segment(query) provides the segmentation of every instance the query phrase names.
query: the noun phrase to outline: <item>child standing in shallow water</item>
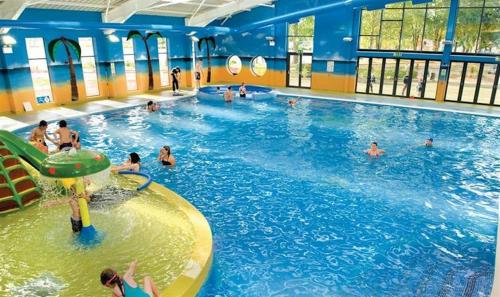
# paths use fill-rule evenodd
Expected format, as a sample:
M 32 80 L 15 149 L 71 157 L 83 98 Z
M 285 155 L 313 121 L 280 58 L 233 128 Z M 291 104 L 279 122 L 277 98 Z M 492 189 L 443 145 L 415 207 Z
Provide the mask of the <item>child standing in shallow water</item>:
M 123 278 L 118 275 L 117 272 L 110 268 L 103 270 L 100 276 L 101 283 L 105 286 L 109 288 L 113 288 L 112 296 L 117 297 L 160 297 L 160 294 L 158 290 L 151 277 L 144 277 L 143 282 L 144 289 L 140 288 L 133 278 L 137 266 L 137 262 L 135 259 L 130 265 Z

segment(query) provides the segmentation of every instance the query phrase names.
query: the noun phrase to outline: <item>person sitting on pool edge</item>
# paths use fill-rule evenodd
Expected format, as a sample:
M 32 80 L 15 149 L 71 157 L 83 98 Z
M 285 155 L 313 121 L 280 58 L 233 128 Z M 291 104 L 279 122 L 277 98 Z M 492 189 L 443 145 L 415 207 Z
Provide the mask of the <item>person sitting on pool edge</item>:
M 130 265 L 128 269 L 124 275 L 122 279 L 117 272 L 112 269 L 108 268 L 102 271 L 100 275 L 100 280 L 103 285 L 109 288 L 113 288 L 112 297 L 159 297 L 161 296 L 156 286 L 151 277 L 144 277 L 143 282 L 144 289 L 139 287 L 139 285 L 135 282 L 134 277 L 135 272 L 137 264 L 137 260 L 134 260 Z
M 149 101 L 147 104 L 147 111 L 152 112 L 158 111 L 160 108 L 159 104 L 152 102 L 154 101 Z
M 117 171 L 128 170 L 136 172 L 140 172 L 141 161 L 140 163 L 141 160 L 138 154 L 134 152 L 130 154 L 128 159 L 123 165 L 115 166 L 111 167 L 111 171 Z
M 433 145 L 433 138 L 429 138 L 425 140 L 424 145 L 424 146 L 428 147 L 432 147 Z
M 243 81 L 239 89 L 239 94 L 240 98 L 246 98 L 247 91 L 245 85 L 245 84 Z
M 74 144 L 74 139 L 79 139 L 79 133 L 70 129 L 67 127 L 67 123 L 64 119 L 59 122 L 59 127 L 55 132 L 59 137 L 58 136 L 59 142 L 59 150 L 61 151 L 67 149 L 72 148 Z
M 163 146 L 160 150 L 158 158 L 159 159 L 157 160 L 161 162 L 163 166 L 167 166 L 174 167 L 176 162 L 174 157 L 171 153 L 171 150 L 169 146 Z
M 230 103 L 232 102 L 233 98 L 233 94 L 231 88 L 231 86 L 228 86 L 226 92 L 224 94 L 224 98 L 225 102 Z
M 369 155 L 369 156 L 378 157 L 383 154 L 385 153 L 385 151 L 378 148 L 378 143 L 376 142 L 372 142 L 371 144 L 371 148 L 365 151 L 365 153 Z

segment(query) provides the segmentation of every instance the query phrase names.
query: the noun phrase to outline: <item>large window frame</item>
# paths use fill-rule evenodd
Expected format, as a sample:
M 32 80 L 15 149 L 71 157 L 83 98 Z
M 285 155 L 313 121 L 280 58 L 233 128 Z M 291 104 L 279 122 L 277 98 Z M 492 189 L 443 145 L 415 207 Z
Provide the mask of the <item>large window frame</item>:
M 122 37 L 122 45 L 124 60 L 124 65 L 126 81 L 127 89 L 129 91 L 135 91 L 138 89 L 137 82 L 137 77 L 135 61 L 135 55 L 134 44 L 133 39 L 126 40 L 128 39 L 126 37 Z
M 159 72 L 160 74 L 160 83 L 161 87 L 165 87 L 169 85 L 169 78 L 170 76 L 168 64 L 168 39 L 164 37 L 159 37 L 157 38 L 158 48 Z
M 481 39 L 486 27 L 486 12 L 489 10 L 497 10 L 497 12 L 500 16 L 500 5 L 492 6 L 493 1 L 489 0 L 475 0 L 473 1 L 460 1 L 459 12 L 458 10 L 457 20 L 456 37 L 454 38 L 454 42 L 452 50 L 453 54 L 471 54 L 482 55 L 495 56 L 500 54 L 500 42 L 497 43 L 496 51 L 488 52 L 482 52 L 481 43 Z M 469 53 L 467 50 L 457 39 L 458 36 L 464 37 L 468 34 L 460 31 L 467 29 L 467 24 L 462 24 L 461 18 L 465 11 L 472 11 L 474 10 L 480 12 L 477 26 L 477 34 L 471 34 L 476 36 L 473 41 L 474 47 Z M 500 34 L 500 27 L 497 33 Z M 500 24 L 496 23 L 499 28 Z
M 100 95 L 99 84 L 95 54 L 94 43 L 92 37 L 79 37 L 78 39 L 81 49 L 81 64 L 83 75 L 85 87 L 86 95 L 88 97 L 94 97 Z
M 450 6 L 448 3 L 444 4 L 442 2 L 450 2 L 447 0 L 441 0 L 438 4 L 434 3 L 420 4 L 415 5 L 410 2 L 392 4 L 383 9 L 375 10 L 371 11 L 363 9 L 361 14 L 360 31 L 358 42 L 358 51 L 405 52 L 443 53 L 443 44 L 440 43 L 445 37 Z M 446 12 L 446 17 L 444 22 L 444 26 L 437 27 L 441 32 L 440 40 L 436 50 L 425 50 L 425 43 L 429 28 L 432 28 L 429 23 L 429 18 L 439 12 Z M 424 21 L 422 27 L 416 32 L 407 31 L 405 24 L 408 17 L 418 11 L 422 11 Z M 399 28 L 397 36 L 393 39 L 398 41 L 397 47 L 391 48 L 384 48 L 383 44 L 384 40 L 383 37 L 384 31 L 387 35 L 388 30 L 384 30 L 385 26 L 394 25 L 395 28 Z M 379 13 L 379 17 L 375 16 L 375 25 L 378 23 L 375 30 L 372 29 L 372 34 L 363 33 L 363 21 L 367 13 L 375 15 Z M 407 32 L 416 33 L 418 41 L 417 45 L 415 49 L 410 49 L 402 48 L 404 37 Z M 370 46 L 376 39 L 375 47 L 368 48 L 363 46 L 363 41 L 366 37 L 370 40 Z
M 35 97 L 36 104 L 40 104 L 49 103 L 54 101 L 52 90 L 50 74 L 46 57 L 44 39 L 41 37 L 36 37 L 32 38 L 25 38 L 26 47 L 28 59 Z

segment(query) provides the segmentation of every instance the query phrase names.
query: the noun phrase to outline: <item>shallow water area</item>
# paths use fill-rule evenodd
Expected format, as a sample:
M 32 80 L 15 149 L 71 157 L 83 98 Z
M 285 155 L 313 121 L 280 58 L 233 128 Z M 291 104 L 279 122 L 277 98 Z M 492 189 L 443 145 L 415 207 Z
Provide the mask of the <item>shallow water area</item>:
M 95 246 L 87 247 L 80 244 L 76 235 L 72 235 L 70 221 L 70 207 L 66 204 L 47 208 L 38 205 L 0 218 L 0 256 L 3 260 L 0 266 L 0 296 L 25 296 L 104 296 L 112 293 L 100 284 L 99 277 L 101 270 L 110 266 L 123 274 L 131 261 L 138 259 L 138 266 L 136 280 L 140 281 L 145 275 L 152 275 L 159 288 L 166 288 L 183 270 L 190 258 L 193 244 L 193 236 L 189 221 L 185 214 L 159 195 L 150 191 L 138 192 L 134 190 L 137 184 L 121 180 L 120 190 L 106 189 L 98 194 L 90 205 L 91 222 L 103 237 L 102 242 Z

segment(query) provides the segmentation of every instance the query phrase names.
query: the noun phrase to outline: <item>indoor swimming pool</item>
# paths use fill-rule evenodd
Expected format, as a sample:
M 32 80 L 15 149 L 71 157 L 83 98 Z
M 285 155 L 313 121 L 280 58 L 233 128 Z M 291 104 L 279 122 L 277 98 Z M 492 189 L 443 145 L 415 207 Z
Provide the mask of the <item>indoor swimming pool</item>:
M 454 113 L 312 99 L 299 99 L 294 109 L 288 105 L 288 98 L 280 97 L 270 100 L 237 100 L 229 105 L 220 100 L 192 99 L 163 103 L 159 112 L 148 113 L 143 106 L 68 120 L 69 127 L 81 133 L 82 147 L 105 152 L 115 164 L 123 162 L 131 151 L 141 155 L 143 171 L 152 175 L 155 181 L 171 189 L 188 200 L 204 214 L 212 227 L 214 250 L 212 271 L 199 296 L 464 296 L 488 296 L 493 280 L 500 185 L 500 119 Z M 177 161 L 176 168 L 164 168 L 156 160 L 160 147 L 169 145 Z M 387 153 L 379 158 L 370 158 L 364 152 L 374 140 Z M 423 142 L 431 136 L 434 140 L 434 147 L 424 147 Z M 17 134 L 27 136 L 30 129 L 26 128 Z M 55 123 L 50 123 L 49 132 L 55 129 Z

